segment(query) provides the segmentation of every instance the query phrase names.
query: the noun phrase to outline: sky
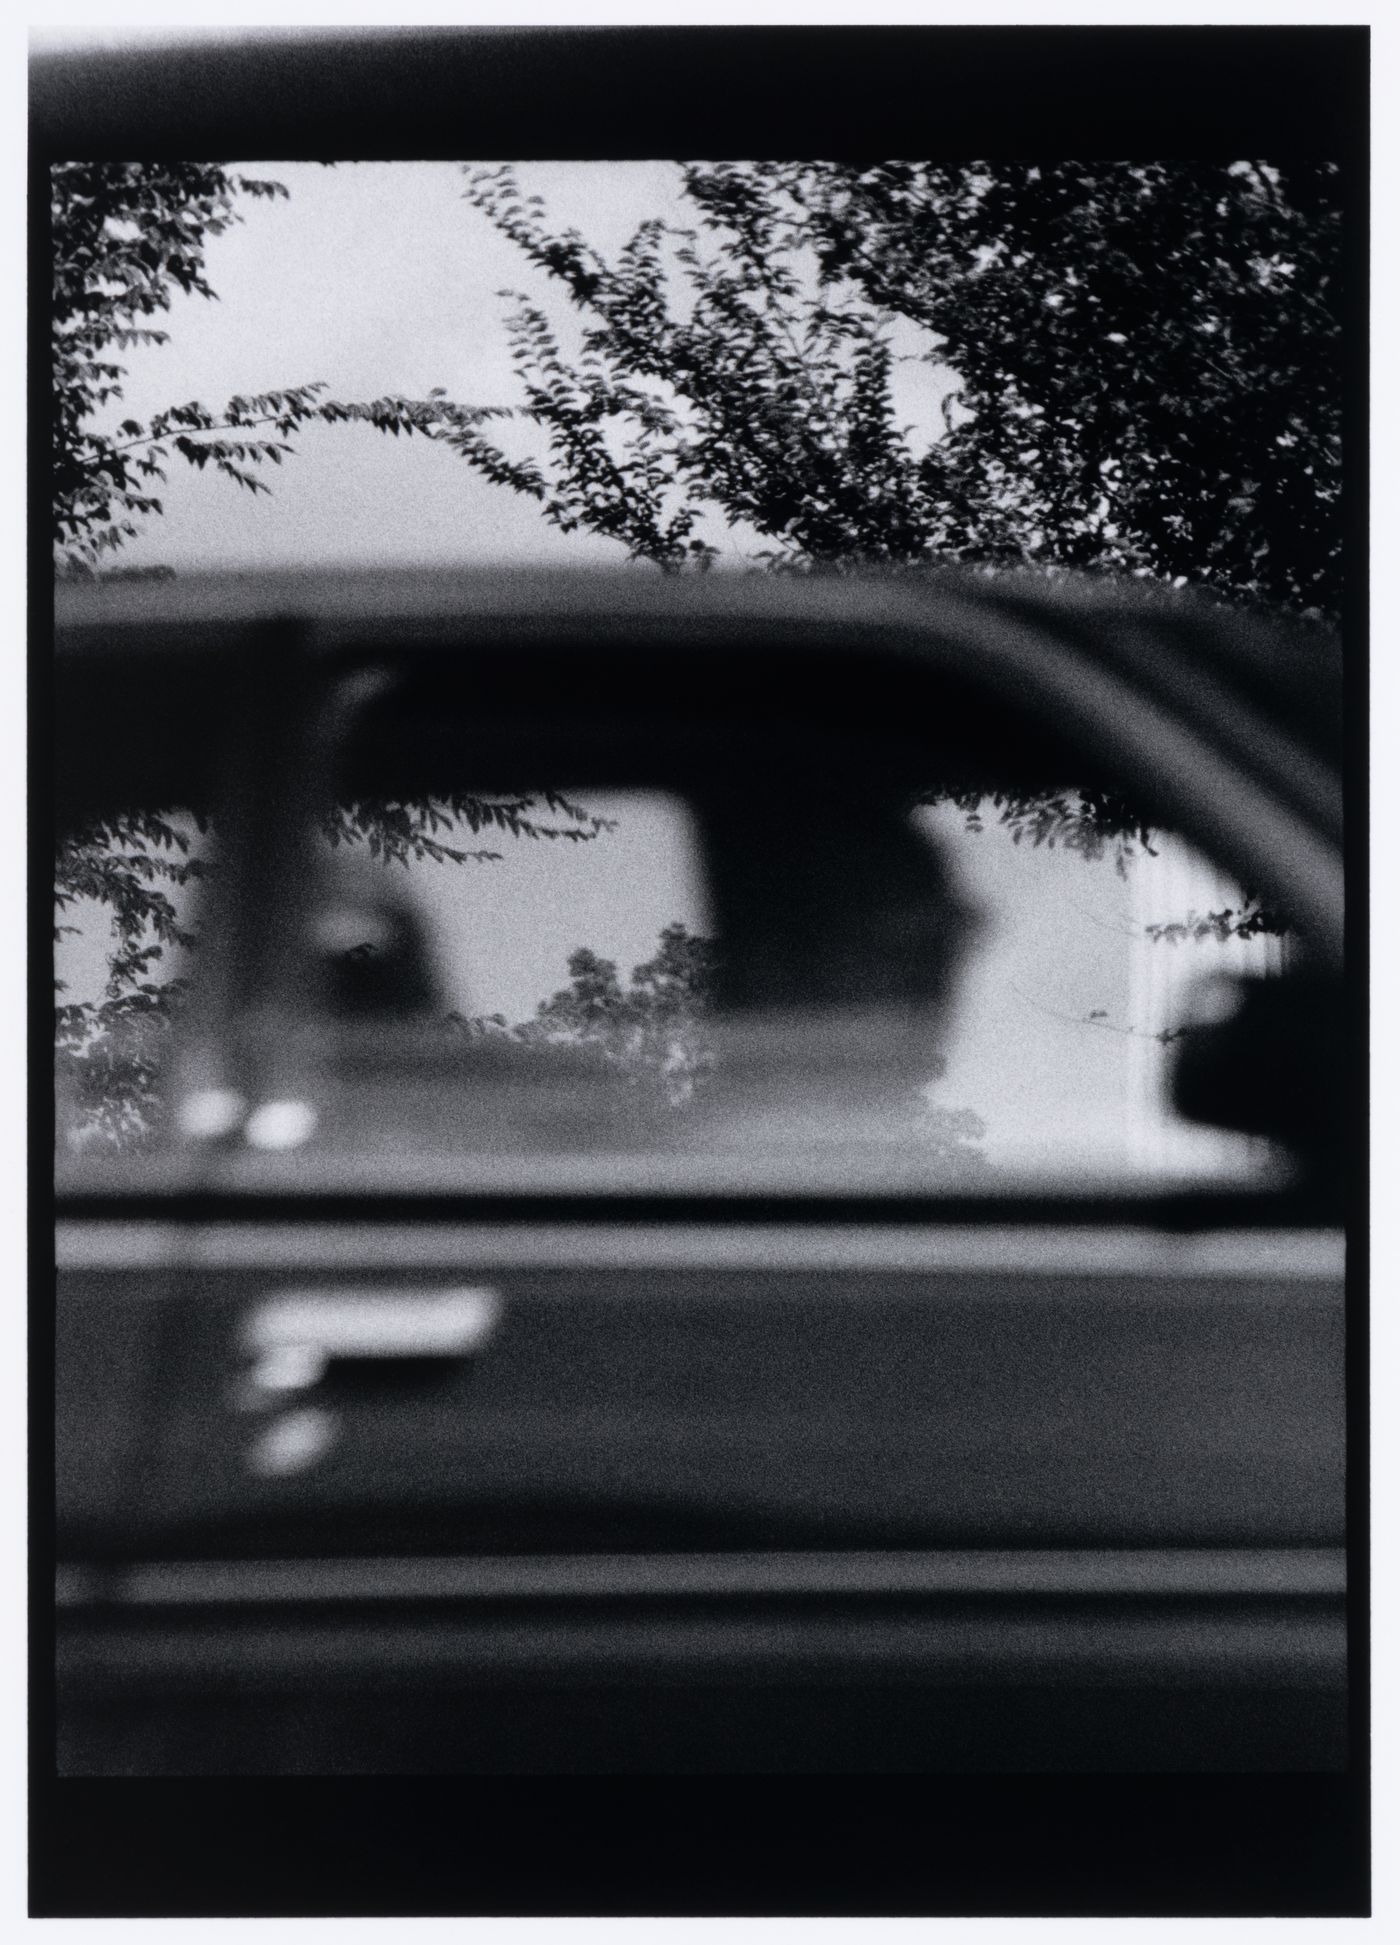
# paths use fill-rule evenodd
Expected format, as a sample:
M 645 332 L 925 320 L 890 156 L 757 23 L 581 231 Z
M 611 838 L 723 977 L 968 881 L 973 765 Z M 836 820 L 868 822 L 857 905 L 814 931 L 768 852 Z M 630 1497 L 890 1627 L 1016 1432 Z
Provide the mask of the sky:
M 565 338 L 578 327 L 553 289 L 464 197 L 459 164 L 308 164 L 256 159 L 239 166 L 286 183 L 290 200 L 246 204 L 246 220 L 209 244 L 206 272 L 219 301 L 179 296 L 162 322 L 171 342 L 123 354 L 129 371 L 114 421 L 194 398 L 213 406 L 229 397 L 322 380 L 340 398 L 425 394 L 437 386 L 462 403 L 508 405 L 518 397 L 506 342 L 504 289 L 524 290 L 548 311 Z M 939 1100 L 975 1109 L 987 1122 L 989 1154 L 1038 1166 L 1064 1158 L 1067 1129 L 1081 1154 L 1122 1147 L 1128 1037 L 1085 1026 L 1090 1009 L 1120 1019 L 1126 1002 L 1127 892 L 1109 865 L 1014 846 L 996 831 L 961 839 L 945 828 L 972 893 L 989 918 Z M 170 565 L 183 575 L 209 569 L 515 562 L 621 565 L 622 547 L 588 535 L 563 536 L 545 522 L 534 503 L 484 481 L 446 449 L 349 424 L 298 433 L 296 457 L 269 476 L 273 494 L 252 496 L 212 473 L 171 466 L 162 515 L 121 556 L 123 566 Z M 660 927 L 678 919 L 701 930 L 705 905 L 684 830 L 664 806 L 631 804 L 617 832 L 590 846 L 509 845 L 501 864 L 474 869 L 452 887 L 421 885 L 445 914 L 447 959 L 462 970 L 456 999 L 471 1010 L 522 1018 L 565 981 L 567 953 L 584 943 L 628 969 L 652 954 Z M 577 227 L 606 254 L 615 253 L 645 216 L 684 217 L 673 163 L 522 164 L 521 189 L 544 196 L 554 228 Z M 898 342 L 896 409 L 916 440 L 935 436 L 952 375 L 926 355 L 936 347 L 909 334 Z M 102 942 L 90 936 L 63 957 L 74 998 L 95 990 Z
M 120 415 L 142 420 L 177 399 L 207 402 L 320 381 L 334 398 L 367 399 L 394 393 L 421 398 L 438 386 L 462 404 L 507 405 L 516 395 L 504 328 L 503 286 L 540 291 L 542 279 L 463 197 L 462 169 L 451 163 L 259 163 L 244 166 L 286 184 L 290 200 L 246 204 L 246 221 L 210 242 L 206 273 L 219 301 L 178 295 L 166 320 L 170 345 L 131 352 Z M 486 482 L 445 449 L 354 425 L 310 428 L 297 437 L 297 456 L 275 476 L 275 497 L 246 494 L 215 475 L 171 467 L 164 514 L 123 557 L 129 565 L 168 563 L 181 572 L 202 568 L 514 560 L 618 562 L 623 552 L 614 542 L 564 537 L 543 521 L 534 505 Z M 521 172 L 530 192 L 546 195 L 563 228 L 577 222 L 606 249 L 624 241 L 642 215 L 674 208 L 676 172 L 671 164 L 537 164 Z
M 246 220 L 209 243 L 206 272 L 219 301 L 177 295 L 162 324 L 172 342 L 125 353 L 124 399 L 111 409 L 111 424 L 193 397 L 212 407 L 230 397 L 320 381 L 333 397 L 364 400 L 392 393 L 421 398 L 438 386 L 463 405 L 507 405 L 520 396 L 509 358 L 502 289 L 521 289 L 549 313 L 566 344 L 577 339 L 577 320 L 554 286 L 463 197 L 462 165 L 451 163 L 257 163 L 239 166 L 286 184 L 290 200 L 246 202 Z M 625 550 L 617 543 L 587 535 L 564 536 L 543 520 L 534 504 L 486 482 L 446 449 L 353 426 L 312 427 L 297 436 L 297 456 L 272 477 L 277 497 L 247 494 L 216 475 L 173 465 L 161 494 L 166 512 L 122 556 L 128 565 L 168 564 L 180 569 L 355 563 L 468 563 L 482 559 L 620 564 Z M 606 256 L 616 253 L 646 216 L 685 221 L 678 166 L 668 162 L 522 163 L 517 171 L 523 193 L 544 196 L 554 229 L 579 228 Z M 952 375 L 922 359 L 934 341 L 903 324 L 895 335 L 897 410 L 920 438 L 932 437 Z

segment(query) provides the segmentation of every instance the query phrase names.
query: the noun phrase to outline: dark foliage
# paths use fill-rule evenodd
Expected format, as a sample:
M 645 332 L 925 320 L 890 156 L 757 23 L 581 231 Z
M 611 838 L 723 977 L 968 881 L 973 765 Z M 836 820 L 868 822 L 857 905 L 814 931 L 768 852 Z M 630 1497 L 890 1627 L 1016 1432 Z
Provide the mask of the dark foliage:
M 204 271 L 207 243 L 242 220 L 238 199 L 285 199 L 286 186 L 205 163 L 67 162 L 51 168 L 54 412 L 53 535 L 59 571 L 86 575 L 139 532 L 138 520 L 163 511 L 157 491 L 172 460 L 216 472 L 254 494 L 270 490 L 259 468 L 279 465 L 292 453 L 295 431 L 309 423 L 365 422 L 386 433 L 409 436 L 471 414 L 436 393 L 421 401 L 394 396 L 359 402 L 326 399 L 324 383 L 314 382 L 229 400 L 214 409 L 196 401 L 175 404 L 144 422 L 128 418 L 105 430 L 127 371 L 119 356 L 135 346 L 166 343 L 168 334 L 153 321 L 169 310 L 175 292 L 215 298 Z
M 667 570 L 714 560 L 716 524 L 752 538 L 751 559 L 797 569 L 873 560 L 1104 569 L 1205 585 L 1226 596 L 1332 617 L 1340 599 L 1341 222 L 1335 169 L 1325 165 L 1125 163 L 935 164 L 689 164 L 682 175 L 696 224 L 644 223 L 612 264 L 575 231 L 553 233 L 540 198 L 524 198 L 510 167 L 473 171 L 467 195 L 533 264 L 566 290 L 582 320 L 581 350 L 570 356 L 543 311 L 515 292 L 508 322 L 526 418 L 544 435 L 539 456 L 514 460 L 478 425 L 445 434 L 479 471 L 530 496 L 565 531 L 586 526 Z M 899 355 L 943 368 L 940 422 L 913 433 L 899 422 L 892 381 Z
M 1330 619 L 1340 603 L 1341 221 L 1335 168 L 1251 163 L 688 164 L 682 172 L 692 223 L 646 222 L 611 264 L 576 231 L 557 234 L 507 166 L 471 172 L 467 195 L 569 297 L 581 323 L 575 352 L 538 306 L 516 292 L 508 324 L 524 401 L 516 408 L 465 408 L 444 398 L 332 401 L 317 382 L 114 422 L 128 348 L 166 340 L 156 321 L 177 291 L 209 297 L 205 245 L 241 219 L 239 202 L 284 197 L 284 186 L 205 163 L 70 163 L 54 168 L 54 547 L 60 573 L 96 574 L 162 505 L 158 491 L 175 461 L 260 493 L 306 423 L 358 423 L 444 442 L 491 481 L 528 496 L 563 531 L 592 530 L 666 572 L 710 568 L 724 546 L 757 569 L 840 572 L 854 563 L 966 562 L 990 571 L 1096 569 L 1205 586 L 1222 596 Z M 140 816 L 69 837 L 57 865 L 58 930 L 80 900 L 94 899 L 114 923 L 114 952 L 102 1000 L 58 1008 L 60 1042 L 90 1088 L 118 1030 L 139 1075 L 180 985 L 149 976 L 169 948 L 186 944 L 181 896 L 209 867 L 180 818 Z M 652 983 L 624 989 L 605 961 L 585 966 L 525 1032 L 592 1040 L 606 1054 L 699 1082 L 690 1065 L 667 934 Z M 582 840 L 599 827 L 562 798 L 350 807 L 329 834 L 390 859 L 488 859 L 500 853 L 455 843 L 459 829 Z M 1071 795 L 962 804 L 971 824 L 990 811 L 1021 840 L 1118 858 L 1151 839 L 1126 806 Z M 1285 921 L 1252 905 L 1158 927 L 1164 938 L 1280 929 Z M 895 402 L 900 364 L 925 364 L 939 411 L 910 429 Z M 519 419 L 531 446 L 522 454 L 492 422 Z
M 445 425 L 467 426 L 479 416 L 436 391 L 422 401 L 392 396 L 364 402 L 327 399 L 321 382 L 232 399 L 214 409 L 195 400 L 110 427 L 126 371 L 120 355 L 135 346 L 168 341 L 156 322 L 177 292 L 215 298 L 205 273 L 206 244 L 241 220 L 239 198 L 271 201 L 288 195 L 283 184 L 235 173 L 211 163 L 71 162 L 55 165 L 50 175 L 53 270 L 53 540 L 58 574 L 119 580 L 169 578 L 171 569 L 103 567 L 163 506 L 157 492 L 172 461 L 215 472 L 253 493 L 270 491 L 262 471 L 291 457 L 295 433 L 308 423 L 367 424 L 386 434 L 430 436 Z M 63 920 L 84 900 L 96 904 L 113 926 L 113 946 L 102 1000 L 59 1005 L 56 1023 L 60 1053 L 81 1100 L 92 1099 L 96 1133 L 127 1136 L 149 1116 L 154 1050 L 181 983 L 148 978 L 169 947 L 193 944 L 172 898 L 211 867 L 191 850 L 191 833 L 174 814 L 137 813 L 66 836 L 55 863 L 56 939 L 74 930 Z M 504 801 L 463 796 L 450 804 L 351 806 L 330 821 L 333 841 L 364 844 L 382 859 L 495 860 L 497 851 L 458 848 L 445 840 L 459 825 L 533 837 L 593 838 L 603 823 L 557 795 Z
M 1232 163 L 832 163 L 689 164 L 681 172 L 691 223 L 644 222 L 612 263 L 575 230 L 554 232 L 541 198 L 524 196 L 509 165 L 470 171 L 467 196 L 571 300 L 580 324 L 574 353 L 538 305 L 511 291 L 507 326 L 533 451 L 513 457 L 482 422 L 442 434 L 483 475 L 534 499 L 554 525 L 604 534 L 665 573 L 712 567 L 725 545 L 754 567 L 803 572 L 958 561 L 988 571 L 1105 571 L 1209 592 L 1318 621 L 1335 620 L 1341 596 L 1341 207 L 1335 166 Z M 959 801 L 974 829 L 989 809 L 1021 839 L 1123 860 L 1151 838 L 1127 804 L 1068 795 L 964 801 L 932 780 L 926 801 Z M 898 364 L 929 367 L 923 427 L 902 424 L 895 384 Z M 1284 929 L 1281 914 L 1226 913 L 1227 930 Z

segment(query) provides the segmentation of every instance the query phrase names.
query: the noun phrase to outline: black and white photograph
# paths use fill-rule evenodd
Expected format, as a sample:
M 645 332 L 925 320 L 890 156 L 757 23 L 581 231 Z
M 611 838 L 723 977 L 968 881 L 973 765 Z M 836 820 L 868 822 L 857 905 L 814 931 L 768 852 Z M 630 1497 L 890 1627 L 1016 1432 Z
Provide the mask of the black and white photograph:
M 1365 27 L 655 26 L 36 32 L 30 57 L 33 1664 L 30 1912 L 44 1918 L 1334 1918 L 1369 1912 L 1365 1091 L 1367 35 Z

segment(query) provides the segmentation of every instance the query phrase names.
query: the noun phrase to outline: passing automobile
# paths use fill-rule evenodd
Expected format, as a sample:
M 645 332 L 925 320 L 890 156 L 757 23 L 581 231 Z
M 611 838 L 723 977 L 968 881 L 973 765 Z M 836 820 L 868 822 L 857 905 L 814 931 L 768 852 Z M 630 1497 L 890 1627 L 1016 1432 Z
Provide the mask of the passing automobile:
M 1348 1758 L 1342 1217 L 1349 1185 L 1336 645 L 1190 597 L 1101 581 L 1010 576 L 667 577 L 627 573 L 261 576 L 59 589 L 56 679 L 58 837 L 87 857 L 195 860 L 166 883 L 178 938 L 143 968 L 144 1000 L 67 1039 L 57 1091 L 57 1765 L 60 1776 L 1340 1772 Z M 987 1011 L 1001 937 L 1014 986 L 1050 948 L 1015 929 L 1033 903 L 1099 950 L 1189 973 L 1160 1019 L 1127 974 L 1112 1005 L 1028 1002 L 1013 1033 Z M 1104 912 L 1173 847 L 1230 894 L 1208 912 L 1166 907 L 1149 943 L 1115 944 Z M 1052 1148 L 1004 1144 L 958 1092 L 989 1067 L 1031 1120 L 1047 1045 L 1062 1049 Z M 1125 1078 L 1125 1142 L 1089 1141 L 1093 1062 L 1110 1045 Z

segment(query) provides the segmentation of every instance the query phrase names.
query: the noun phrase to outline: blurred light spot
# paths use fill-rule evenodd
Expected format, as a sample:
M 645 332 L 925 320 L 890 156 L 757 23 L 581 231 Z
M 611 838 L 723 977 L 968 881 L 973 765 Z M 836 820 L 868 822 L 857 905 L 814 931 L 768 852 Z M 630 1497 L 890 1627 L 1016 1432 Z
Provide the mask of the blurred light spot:
M 245 1106 L 244 1098 L 234 1090 L 211 1088 L 192 1093 L 179 1107 L 177 1119 L 181 1132 L 191 1139 L 215 1139 L 231 1131 L 241 1119 Z
M 316 1344 L 290 1342 L 270 1347 L 260 1356 L 252 1374 L 253 1385 L 264 1391 L 293 1391 L 307 1389 L 319 1382 L 325 1371 L 327 1361 L 325 1351 Z
M 327 1410 L 309 1407 L 284 1414 L 268 1425 L 248 1448 L 245 1463 L 250 1471 L 264 1477 L 285 1476 L 306 1470 L 316 1463 L 333 1444 L 338 1429 L 335 1416 Z
M 316 1112 L 308 1103 L 297 1101 L 274 1101 L 261 1104 L 250 1117 L 245 1130 L 245 1138 L 249 1145 L 262 1149 L 279 1150 L 292 1148 L 302 1144 L 314 1133 L 317 1123 Z

